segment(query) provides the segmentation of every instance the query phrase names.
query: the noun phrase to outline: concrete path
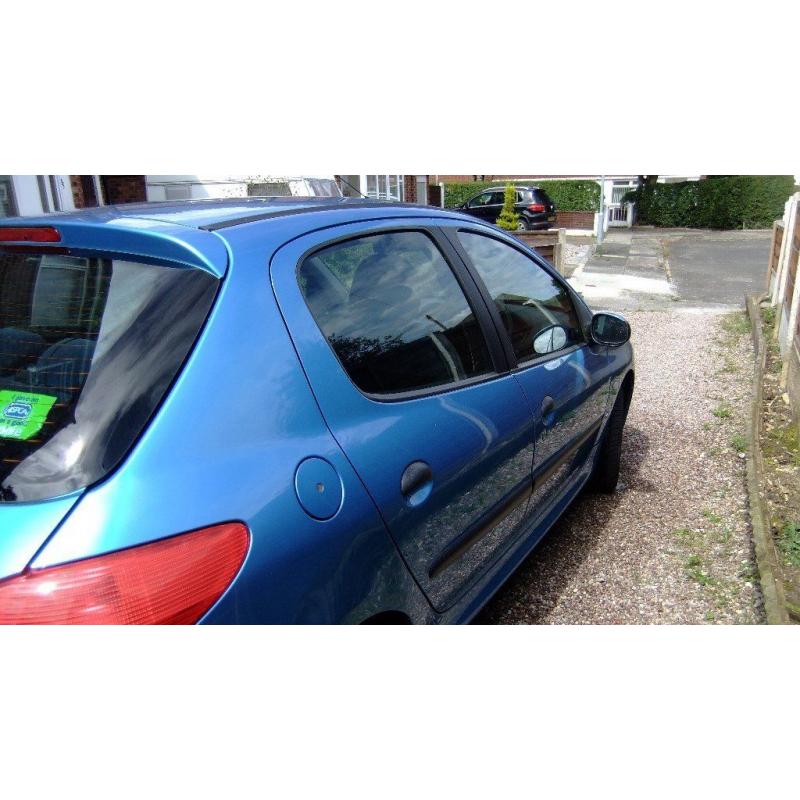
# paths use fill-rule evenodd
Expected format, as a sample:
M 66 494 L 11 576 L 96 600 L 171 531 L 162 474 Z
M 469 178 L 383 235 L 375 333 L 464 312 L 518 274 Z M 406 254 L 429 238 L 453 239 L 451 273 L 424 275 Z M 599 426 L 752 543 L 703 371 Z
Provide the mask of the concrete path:
M 570 280 L 591 306 L 623 311 L 672 309 L 677 308 L 743 308 L 745 294 L 759 291 L 763 288 L 771 238 L 771 231 L 730 231 L 722 232 L 673 229 L 641 229 L 610 230 L 604 243 L 598 246 L 585 265 L 572 272 Z
M 771 236 L 771 231 L 730 231 L 726 232 L 683 232 L 679 235 L 670 234 L 664 237 L 673 284 L 682 303 L 707 306 L 720 305 L 734 305 L 742 308 L 744 295 L 760 292 L 765 288 Z
M 654 235 L 639 235 L 627 229 L 623 231 L 610 231 L 605 241 L 597 247 L 582 269 L 575 270 L 570 280 L 591 306 L 625 311 L 659 308 L 669 304 L 673 299 L 675 292 L 669 280 L 664 249 L 658 237 Z

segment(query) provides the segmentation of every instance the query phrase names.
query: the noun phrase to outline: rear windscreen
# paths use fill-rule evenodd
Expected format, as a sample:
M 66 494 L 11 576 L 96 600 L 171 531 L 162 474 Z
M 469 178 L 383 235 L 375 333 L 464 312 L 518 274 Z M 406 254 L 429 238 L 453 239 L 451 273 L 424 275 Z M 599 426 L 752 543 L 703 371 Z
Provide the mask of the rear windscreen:
M 58 496 L 94 483 L 114 468 L 135 442 L 178 373 L 209 312 L 218 283 L 214 277 L 197 269 L 131 262 L 127 260 L 41 253 L 37 254 L 0 254 L 0 502 L 39 500 Z

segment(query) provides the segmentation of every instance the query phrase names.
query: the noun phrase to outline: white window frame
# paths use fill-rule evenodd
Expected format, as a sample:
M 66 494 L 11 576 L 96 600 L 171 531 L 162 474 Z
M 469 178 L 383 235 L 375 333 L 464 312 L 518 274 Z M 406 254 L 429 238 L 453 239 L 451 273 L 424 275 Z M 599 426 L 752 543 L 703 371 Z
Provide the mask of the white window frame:
M 372 199 L 390 201 L 403 202 L 405 199 L 404 175 L 390 175 L 360 175 L 360 184 L 363 188 L 363 193 Z

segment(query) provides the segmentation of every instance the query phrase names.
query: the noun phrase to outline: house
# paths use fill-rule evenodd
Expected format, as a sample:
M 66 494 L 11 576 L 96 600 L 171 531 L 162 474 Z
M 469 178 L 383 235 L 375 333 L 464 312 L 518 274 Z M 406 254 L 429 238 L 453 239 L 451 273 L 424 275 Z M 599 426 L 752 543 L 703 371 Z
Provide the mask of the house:
M 113 175 L 109 176 L 93 175 L 0 175 L 0 217 L 15 216 L 28 216 L 59 211 L 67 211 L 82 207 L 141 201 L 146 199 L 145 176 Z
M 148 201 L 257 196 L 328 196 L 363 197 L 400 202 L 440 204 L 439 188 L 431 183 L 426 175 L 331 175 L 321 176 L 286 176 L 264 175 L 240 176 L 186 175 L 22 175 L 0 176 L 0 216 L 27 216 L 94 206 Z
M 431 196 L 430 191 L 438 182 L 431 182 L 428 175 L 365 175 L 338 175 L 337 178 L 344 196 L 349 197 L 365 196 L 374 199 L 423 204 L 439 204 L 438 200 Z
M 340 190 L 334 175 L 294 176 L 267 174 L 256 174 L 247 176 L 179 175 L 145 175 L 146 189 L 146 200 L 151 201 L 259 196 L 340 196 Z
M 624 196 L 639 186 L 639 176 L 630 174 L 594 175 L 524 175 L 515 175 L 431 175 L 431 180 L 435 183 L 464 183 L 478 181 L 489 181 L 522 183 L 526 182 L 535 183 L 542 181 L 591 180 L 596 181 L 602 188 L 605 213 L 605 231 L 610 227 L 632 227 L 635 215 L 634 205 L 623 201 Z M 562 209 L 560 215 L 565 217 L 564 227 L 587 228 L 597 232 L 599 218 L 592 219 L 589 212 L 573 213 L 569 210 Z M 663 176 L 658 176 L 658 183 L 667 183 L 691 180 L 699 180 L 702 176 Z M 570 216 L 566 222 L 565 210 Z

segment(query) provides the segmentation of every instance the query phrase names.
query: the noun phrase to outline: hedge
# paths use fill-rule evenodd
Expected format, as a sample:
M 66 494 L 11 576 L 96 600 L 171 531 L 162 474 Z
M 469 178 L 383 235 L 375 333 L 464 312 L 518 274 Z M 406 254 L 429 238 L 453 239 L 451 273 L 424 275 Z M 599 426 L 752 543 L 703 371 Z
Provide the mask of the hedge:
M 596 211 L 599 205 L 600 189 L 598 182 L 590 180 L 523 181 L 525 180 L 514 181 L 519 185 L 535 185 L 544 190 L 554 202 L 557 210 L 566 211 Z M 485 189 L 505 186 L 505 182 L 499 181 L 487 182 L 445 183 L 445 206 L 451 208 L 461 204 Z
M 711 176 L 705 180 L 644 186 L 635 192 L 637 223 L 664 227 L 684 227 L 721 229 L 770 228 L 774 220 L 782 216 L 785 202 L 794 191 L 794 180 L 792 176 Z

